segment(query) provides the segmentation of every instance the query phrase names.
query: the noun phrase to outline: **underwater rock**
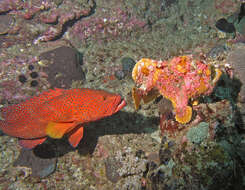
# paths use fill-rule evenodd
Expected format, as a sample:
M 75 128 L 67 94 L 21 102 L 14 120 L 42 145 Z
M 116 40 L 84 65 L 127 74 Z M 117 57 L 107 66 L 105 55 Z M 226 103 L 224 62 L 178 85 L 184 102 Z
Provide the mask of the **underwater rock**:
M 128 57 L 124 57 L 124 59 L 123 57 L 121 61 L 122 65 L 122 70 L 126 73 L 130 73 L 130 75 L 132 71 L 134 67 L 134 66 L 136 63 L 132 58 Z
M 167 9 L 169 7 L 173 5 L 171 4 L 174 4 L 178 2 L 178 0 L 165 0 L 164 3 L 165 1 L 165 5 Z
M 209 58 L 214 59 L 215 59 L 219 57 L 221 57 L 226 54 L 226 52 L 230 49 L 224 45 L 219 45 L 214 47 L 205 55 Z
M 175 145 L 174 144 L 172 141 L 168 142 L 167 143 L 167 139 L 168 138 L 164 137 L 162 139 L 161 145 L 159 150 L 159 154 L 160 164 L 162 164 L 167 165 L 170 160 L 172 156 L 171 148 Z
M 0 21 L 1 19 L 0 26 L 0 35 L 3 34 L 9 33 L 7 32 L 12 28 L 15 23 L 15 19 L 10 15 L 0 15 Z
M 38 85 L 38 81 L 36 80 L 32 80 L 30 83 L 30 87 L 37 87 Z
M 69 47 L 63 46 L 53 50 L 45 52 L 40 55 L 40 61 L 42 61 L 47 60 L 49 63 L 47 67 L 44 67 L 44 72 L 48 74 L 48 81 L 51 85 L 52 89 L 53 87 L 64 88 L 70 88 L 72 83 L 72 81 L 84 81 L 85 79 L 85 74 L 82 69 L 81 67 L 82 63 L 82 56 L 80 52 L 79 52 L 75 49 Z
M 208 135 L 209 125 L 208 123 L 202 122 L 200 123 L 196 126 L 190 129 L 187 134 L 187 139 L 191 142 L 196 144 L 200 144 L 202 141 L 206 139 Z
M 240 22 L 235 25 L 236 29 L 236 31 L 240 33 L 241 35 L 245 35 L 245 17 L 243 17 Z
M 131 73 L 136 62 L 131 58 L 129 57 L 126 57 L 122 58 L 120 62 L 121 62 L 121 67 L 122 67 L 121 69 L 116 71 L 115 74 L 116 78 L 120 80 L 123 79 L 127 76 L 131 76 Z
M 233 24 L 228 22 L 225 18 L 222 18 L 218 20 L 215 25 L 216 27 L 217 28 L 222 31 L 228 33 L 232 33 L 236 31 L 236 30 Z
M 34 71 L 35 72 L 31 72 L 30 75 L 30 77 L 34 79 L 38 77 L 38 73 Z
M 245 3 L 242 3 L 240 7 L 240 11 L 238 15 L 238 22 L 242 21 L 241 20 L 245 15 Z
M 245 143 L 241 143 L 242 138 L 236 132 L 232 131 L 235 135 L 231 135 L 229 131 L 231 128 L 236 129 L 235 127 L 220 125 L 217 127 L 226 129 L 230 129 L 222 133 L 222 138 L 218 139 L 218 138 L 214 141 L 209 138 L 205 140 L 199 137 L 195 139 L 195 134 L 200 135 L 196 133 L 192 135 L 197 144 L 188 143 L 185 141 L 180 142 L 176 141 L 174 144 L 165 137 L 162 138 L 161 146 L 159 152 L 159 156 L 161 161 L 160 164 L 151 163 L 147 165 L 147 169 L 144 173 L 147 182 L 145 189 L 149 190 L 168 189 L 189 189 L 198 190 L 202 187 L 207 190 L 220 189 L 224 189 L 228 190 L 233 189 L 243 189 L 243 185 L 242 181 L 244 174 L 244 170 L 242 166 L 243 162 L 240 161 L 245 159 L 243 159 L 245 151 L 239 151 L 244 148 Z M 206 128 L 203 136 L 208 137 L 209 123 L 201 122 L 198 126 L 190 129 L 191 130 L 199 127 L 199 130 Z M 202 139 L 204 143 L 199 143 Z M 229 136 L 230 140 L 226 140 Z M 232 142 L 228 141 L 232 140 Z
M 245 142 L 241 142 L 241 145 L 236 148 L 238 149 L 237 153 L 244 163 L 245 161 Z
M 21 83 L 25 83 L 27 80 L 27 79 L 25 75 L 21 74 L 21 76 L 20 74 L 18 78 Z
M 111 181 L 112 183 L 116 183 L 120 178 L 120 176 L 117 170 L 123 165 L 117 160 L 113 157 L 110 157 L 106 159 L 105 163 L 106 175 L 107 179 Z
M 27 167 L 32 169 L 32 173 L 31 176 L 35 177 L 39 177 L 43 178 L 46 177 L 54 172 L 56 167 L 56 157 L 46 158 L 38 157 L 41 155 L 36 155 L 34 152 L 34 150 L 29 150 L 22 148 L 19 156 L 16 161 L 15 160 L 14 166 L 20 166 Z
M 231 65 L 231 66 L 234 70 L 234 76 L 239 79 L 242 84 L 240 92 L 241 102 L 245 102 L 245 66 L 244 62 L 245 58 L 245 44 L 241 43 L 238 43 L 237 45 L 236 43 L 233 49 L 229 55 L 228 55 L 227 59 L 227 63 Z
M 227 18 L 231 21 L 232 21 L 232 24 L 233 22 L 236 29 L 236 32 L 243 35 L 245 34 L 245 30 L 244 26 L 245 22 L 245 16 L 244 18 L 245 12 L 245 3 L 242 3 L 239 9 L 239 11 L 237 11 L 232 15 Z
M 121 70 L 117 70 L 115 73 L 115 77 L 120 80 L 123 80 L 121 79 L 125 78 L 126 75 L 125 72 L 124 72 Z

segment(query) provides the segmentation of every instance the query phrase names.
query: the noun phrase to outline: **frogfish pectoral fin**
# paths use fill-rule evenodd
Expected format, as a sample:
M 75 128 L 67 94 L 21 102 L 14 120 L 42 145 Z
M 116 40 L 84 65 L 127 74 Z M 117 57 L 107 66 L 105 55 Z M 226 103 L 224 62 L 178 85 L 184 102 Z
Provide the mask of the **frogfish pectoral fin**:
M 43 143 L 46 139 L 46 137 L 42 138 L 34 139 L 20 139 L 19 141 L 19 145 L 20 145 L 25 148 L 27 149 L 31 149 L 37 146 L 38 145 Z
M 131 94 L 132 92 L 132 97 L 134 104 L 135 110 L 138 110 L 140 105 L 140 102 L 142 98 L 142 94 L 141 96 L 137 89 L 138 88 L 134 87 L 133 86 L 132 90 Z
M 46 127 L 46 132 L 47 136 L 48 136 L 55 139 L 59 139 L 63 137 L 64 135 L 65 134 L 72 130 L 75 126 L 76 128 L 77 123 L 73 122 L 60 122 L 62 123 L 54 122 L 49 122 L 47 126 Z
M 70 136 L 68 137 L 70 145 L 74 147 L 74 148 L 77 147 L 77 146 L 83 137 L 83 133 L 84 129 L 83 126 L 79 126 L 77 127 L 71 131 L 70 131 L 68 135 Z

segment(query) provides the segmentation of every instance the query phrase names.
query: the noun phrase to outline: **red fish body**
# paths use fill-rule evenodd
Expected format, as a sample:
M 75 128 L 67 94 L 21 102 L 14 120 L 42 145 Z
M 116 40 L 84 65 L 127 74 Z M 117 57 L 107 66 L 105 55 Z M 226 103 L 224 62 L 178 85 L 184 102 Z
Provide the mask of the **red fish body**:
M 71 89 L 67 90 L 63 89 L 53 89 L 45 92 L 37 96 L 31 98 L 22 103 L 9 106 L 1 109 L 1 115 L 4 119 L 0 121 L 0 127 L 3 132 L 9 135 L 20 139 L 19 143 L 24 147 L 30 149 L 44 142 L 48 136 L 56 139 L 61 138 L 67 133 L 70 144 L 75 148 L 83 137 L 83 124 L 100 119 L 104 117 L 109 116 L 117 112 L 125 106 L 126 102 L 122 99 L 120 95 L 109 93 L 103 90 L 83 89 Z

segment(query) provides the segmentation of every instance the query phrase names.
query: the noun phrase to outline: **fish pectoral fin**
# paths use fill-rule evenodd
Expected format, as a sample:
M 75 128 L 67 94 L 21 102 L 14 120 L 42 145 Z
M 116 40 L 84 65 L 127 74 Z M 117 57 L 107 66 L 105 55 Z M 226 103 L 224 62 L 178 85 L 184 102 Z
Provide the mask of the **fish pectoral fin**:
M 42 138 L 34 139 L 20 139 L 19 141 L 19 145 L 20 145 L 25 148 L 27 149 L 31 149 L 37 146 L 38 145 L 43 143 L 46 139 L 46 137 Z
M 49 122 L 47 126 L 46 127 L 46 134 L 50 137 L 55 139 L 59 139 L 63 137 L 65 133 L 66 134 L 67 133 L 75 127 L 76 127 L 77 123 L 73 122 L 59 122 L 61 123 L 55 122 Z
M 77 146 L 83 137 L 83 133 L 84 129 L 83 126 L 79 126 L 77 127 L 71 131 L 70 131 L 68 135 L 70 136 L 68 137 L 70 145 L 74 147 L 74 148 L 77 147 Z
M 142 98 L 144 103 L 146 104 L 152 101 L 158 97 L 159 95 L 160 97 L 160 94 L 158 90 L 154 89 L 153 89 L 146 94 L 148 95 L 143 95 Z

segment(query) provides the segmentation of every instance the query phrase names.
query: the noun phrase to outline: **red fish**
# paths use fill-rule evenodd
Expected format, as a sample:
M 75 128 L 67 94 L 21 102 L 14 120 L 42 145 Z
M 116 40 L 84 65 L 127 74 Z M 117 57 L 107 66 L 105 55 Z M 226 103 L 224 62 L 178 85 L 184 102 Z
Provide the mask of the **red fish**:
M 100 119 L 113 114 L 117 112 L 125 106 L 126 102 L 117 94 L 113 94 L 102 90 L 84 89 L 55 89 L 46 91 L 39 95 L 31 98 L 22 103 L 8 106 L 8 107 L 1 108 L 1 115 L 3 119 L 0 122 L 0 129 L 8 135 L 19 138 L 19 144 L 26 148 L 31 149 L 45 141 L 48 136 L 57 139 L 61 138 L 66 134 L 68 135 L 69 143 L 75 148 L 83 137 L 83 124 Z

